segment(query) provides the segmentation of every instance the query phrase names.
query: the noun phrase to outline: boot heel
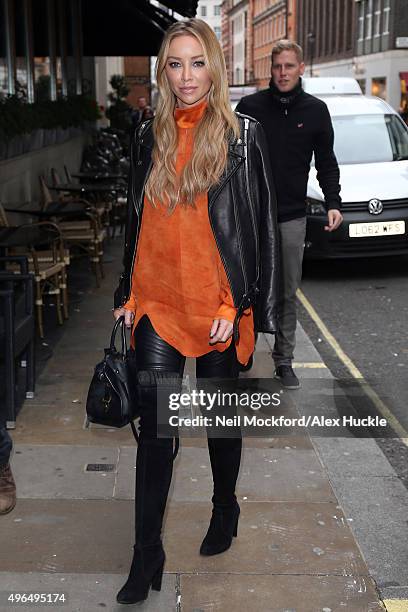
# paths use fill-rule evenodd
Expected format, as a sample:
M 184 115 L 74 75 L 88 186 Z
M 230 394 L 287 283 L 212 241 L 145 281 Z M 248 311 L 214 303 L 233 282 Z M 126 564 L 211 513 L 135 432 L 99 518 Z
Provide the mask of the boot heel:
M 154 590 L 159 591 L 161 590 L 162 580 L 163 571 L 164 565 L 164 561 L 163 563 L 159 568 L 155 574 L 152 579 L 151 588 Z

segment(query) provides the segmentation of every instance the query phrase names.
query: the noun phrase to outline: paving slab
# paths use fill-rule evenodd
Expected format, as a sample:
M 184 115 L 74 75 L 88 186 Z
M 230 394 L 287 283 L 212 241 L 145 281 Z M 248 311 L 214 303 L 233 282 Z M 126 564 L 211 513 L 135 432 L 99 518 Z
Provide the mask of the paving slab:
M 23 587 L 25 592 L 40 593 L 65 593 L 68 601 L 64 604 L 42 606 L 29 604 L 14 607 L 0 603 L 0 612 L 9 612 L 13 610 L 47 612 L 53 609 L 63 612 L 100 612 L 105 609 L 109 612 L 119 612 L 137 610 L 141 612 L 175 612 L 177 608 L 176 603 L 176 587 L 177 577 L 173 574 L 164 574 L 161 592 L 150 591 L 147 601 L 141 604 L 123 606 L 116 603 L 116 594 L 123 585 L 127 578 L 127 574 L 89 573 L 85 574 L 47 573 L 20 573 L 0 572 L 0 579 L 2 586 L 2 597 L 5 598 L 5 591 L 22 593 Z
M 18 445 L 15 449 L 12 464 L 14 476 L 18 485 L 18 493 L 19 499 L 29 498 L 34 499 L 108 499 L 113 497 L 116 477 L 119 448 L 86 447 L 61 445 L 55 446 L 40 445 L 35 446 L 25 445 Z M 86 471 L 87 464 L 109 464 L 114 466 L 114 471 Z
M 110 428 L 85 428 L 85 404 L 64 403 L 64 410 L 54 405 L 29 405 L 28 400 L 24 407 L 23 416 L 19 415 L 16 426 L 12 432 L 12 436 L 15 443 L 30 444 L 65 444 L 69 446 L 75 444 L 94 446 L 103 446 L 136 445 L 130 426 L 120 429 Z
M 337 474 L 343 477 L 356 475 L 363 476 L 395 476 L 395 472 L 383 453 L 373 438 L 338 437 L 324 438 L 313 438 L 314 446 L 324 462 L 325 468 L 334 474 Z
M 333 473 L 331 480 L 336 496 L 341 498 L 343 508 L 366 560 L 370 572 L 376 581 L 379 588 L 394 586 L 408 587 L 408 530 L 405 525 L 401 530 L 401 517 L 407 517 L 408 499 L 408 492 L 404 486 L 397 477 L 356 476 L 344 477 Z
M 164 544 L 167 556 L 166 571 L 185 573 L 193 572 L 282 574 L 367 575 L 367 569 L 340 508 L 331 503 L 271 502 L 243 502 L 239 533 L 227 555 L 213 557 L 201 557 L 197 551 L 206 531 L 211 513 L 210 503 L 169 503 L 164 527 Z M 14 511 L 1 519 L 1 539 L 7 537 L 8 547 L 0 549 L 0 571 L 25 572 L 55 572 L 78 573 L 85 572 L 124 573 L 129 567 L 133 542 L 134 502 L 121 500 L 24 500 L 19 500 Z
M 134 541 L 134 503 L 130 501 L 112 500 L 36 500 L 20 499 L 12 513 L 3 516 L 0 525 L 0 541 L 7 542 L 7 547 L 0 547 L 0 571 L 22 572 L 109 573 L 126 573 L 130 566 Z
M 104 351 L 105 346 L 102 341 L 96 346 L 87 345 L 87 349 L 78 353 L 74 346 L 71 351 L 64 352 L 64 358 L 58 359 L 57 355 L 47 363 L 46 370 L 47 375 L 52 374 L 61 374 L 65 375 L 65 373 L 83 376 L 92 376 L 96 363 L 103 359 Z M 86 343 L 86 335 L 83 342 Z
M 180 578 L 181 612 L 224 612 L 228 610 L 255 612 L 335 612 L 343 610 L 347 612 L 384 612 L 384 608 L 378 601 L 374 583 L 370 578 L 362 577 L 322 576 L 282 576 L 248 575 L 241 576 L 231 575 L 188 575 L 182 574 Z
M 211 503 L 196 502 L 187 504 L 171 502 L 168 509 L 164 539 L 167 556 L 166 570 L 171 572 L 190 573 L 287 574 L 358 576 L 367 576 L 367 568 L 362 558 L 346 520 L 340 508 L 333 503 L 325 502 L 308 503 L 296 502 L 241 502 L 242 515 L 239 523 L 238 534 L 227 554 L 210 557 L 201 557 L 198 553 L 198 548 L 206 532 L 211 514 Z
M 278 449 L 264 449 L 244 447 L 240 472 L 237 484 L 237 494 L 239 499 L 251 501 L 336 501 L 324 471 L 314 452 L 306 450 Z M 179 502 L 190 501 L 207 501 L 211 498 L 213 485 L 211 469 L 207 448 L 182 448 L 175 466 L 169 499 Z M 115 497 L 119 499 L 131 499 L 134 495 L 135 450 L 122 447 L 120 451 Z

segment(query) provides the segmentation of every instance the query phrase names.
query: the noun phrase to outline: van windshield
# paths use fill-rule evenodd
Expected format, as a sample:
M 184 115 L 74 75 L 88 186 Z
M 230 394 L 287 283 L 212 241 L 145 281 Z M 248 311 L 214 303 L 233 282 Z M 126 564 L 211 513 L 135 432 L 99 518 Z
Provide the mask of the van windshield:
M 371 115 L 337 116 L 332 117 L 333 126 L 335 134 L 334 149 L 339 164 L 370 163 L 408 159 L 408 130 L 397 116 L 390 114 L 386 115 Z

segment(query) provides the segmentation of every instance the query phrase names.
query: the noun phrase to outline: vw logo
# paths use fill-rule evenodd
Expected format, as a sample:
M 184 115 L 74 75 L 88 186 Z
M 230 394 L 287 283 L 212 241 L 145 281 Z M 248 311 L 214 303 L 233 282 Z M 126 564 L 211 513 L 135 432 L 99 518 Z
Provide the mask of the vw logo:
M 383 205 L 381 201 L 381 200 L 374 198 L 369 201 L 368 206 L 368 210 L 370 214 L 377 215 L 383 212 Z

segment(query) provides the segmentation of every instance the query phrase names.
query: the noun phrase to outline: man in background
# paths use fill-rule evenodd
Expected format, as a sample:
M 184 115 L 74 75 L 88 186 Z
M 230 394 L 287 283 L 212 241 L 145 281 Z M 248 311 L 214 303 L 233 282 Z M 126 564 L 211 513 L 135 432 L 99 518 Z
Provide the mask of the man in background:
M 12 442 L 4 424 L 2 423 L 0 415 L 0 515 L 10 512 L 14 507 L 16 503 L 16 489 L 9 462 L 12 446 Z
M 153 117 L 153 113 L 151 107 L 147 103 L 147 99 L 143 96 L 138 97 L 138 104 L 137 108 L 133 110 L 132 115 L 132 123 L 133 127 L 135 127 L 145 120 Z
M 301 385 L 292 367 L 296 338 L 297 315 L 296 310 L 296 293 L 301 281 L 306 224 L 306 195 L 308 176 L 313 153 L 319 183 L 324 195 L 327 212 L 327 224 L 324 231 L 333 232 L 342 222 L 338 164 L 333 149 L 334 135 L 330 116 L 325 103 L 303 91 L 301 79 L 305 69 L 302 48 L 294 42 L 282 39 L 272 49 L 271 79 L 269 88 L 243 98 L 235 110 L 255 118 L 261 123 L 267 137 L 277 196 L 281 259 L 281 284 L 278 311 L 278 327 L 273 354 L 275 365 L 275 377 L 281 380 L 283 386 L 289 389 L 297 389 Z

